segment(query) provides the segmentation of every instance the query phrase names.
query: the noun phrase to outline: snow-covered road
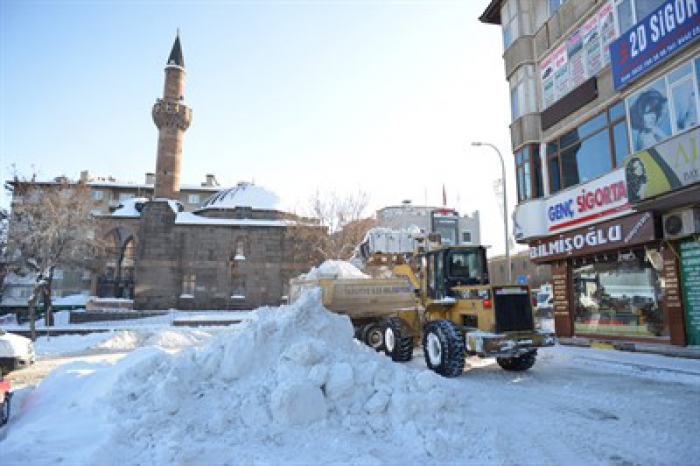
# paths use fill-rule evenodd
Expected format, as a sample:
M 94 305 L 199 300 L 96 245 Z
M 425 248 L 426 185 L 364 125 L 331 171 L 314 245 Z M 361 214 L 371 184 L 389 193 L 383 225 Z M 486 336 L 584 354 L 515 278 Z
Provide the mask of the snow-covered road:
M 419 349 L 409 364 L 397 364 L 355 341 L 348 319 L 328 313 L 311 298 L 294 306 L 258 310 L 255 317 L 235 331 L 206 336 L 206 332 L 178 329 L 139 335 L 132 332 L 101 336 L 99 342 L 81 341 L 81 354 L 104 351 L 133 350 L 121 360 L 91 362 L 80 358 L 55 369 L 38 387 L 19 390 L 16 412 L 0 437 L 2 465 L 70 464 L 75 465 L 187 464 L 198 465 L 227 464 L 531 464 L 676 465 L 697 464 L 700 457 L 700 361 L 637 353 L 559 346 L 543 350 L 533 370 L 521 374 L 502 371 L 492 360 L 469 360 L 472 366 L 458 379 L 444 379 L 427 370 Z M 55 338 L 52 344 L 40 349 L 46 357 L 60 357 L 61 338 Z

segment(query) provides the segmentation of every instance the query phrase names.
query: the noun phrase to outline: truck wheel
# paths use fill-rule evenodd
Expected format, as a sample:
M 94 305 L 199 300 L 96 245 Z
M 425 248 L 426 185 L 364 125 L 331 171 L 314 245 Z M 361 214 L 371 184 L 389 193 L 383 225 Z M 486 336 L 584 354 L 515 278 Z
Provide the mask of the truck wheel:
M 532 352 L 517 357 L 507 358 L 496 358 L 497 362 L 503 370 L 510 371 L 519 372 L 528 370 L 535 364 L 536 360 L 536 353 Z
M 3 400 L 0 404 L 0 426 L 5 425 L 9 421 L 10 415 L 10 397 L 6 395 Z
M 428 323 L 424 329 L 422 341 L 425 359 L 429 368 L 440 375 L 447 377 L 456 377 L 462 374 L 464 369 L 465 363 L 466 351 L 463 336 L 457 327 L 453 322 L 445 320 L 437 320 Z
M 412 359 L 413 347 L 413 338 L 405 336 L 407 332 L 405 326 L 399 318 L 395 317 L 388 318 L 386 325 L 384 343 L 385 342 L 386 353 L 394 362 L 407 362 Z
M 362 332 L 362 341 L 369 346 L 379 352 L 385 350 L 384 333 L 384 327 L 378 322 L 373 322 L 363 326 Z

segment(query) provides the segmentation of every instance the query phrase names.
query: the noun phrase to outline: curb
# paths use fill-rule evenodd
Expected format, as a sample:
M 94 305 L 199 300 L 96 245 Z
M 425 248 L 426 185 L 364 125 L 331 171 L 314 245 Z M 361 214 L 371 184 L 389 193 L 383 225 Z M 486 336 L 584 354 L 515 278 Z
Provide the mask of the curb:
M 559 344 L 568 346 L 585 347 L 643 353 L 663 355 L 664 356 L 693 359 L 700 359 L 700 347 L 685 347 L 662 344 L 651 344 L 602 340 L 593 340 L 585 338 L 577 337 L 566 338 L 558 336 L 557 340 Z

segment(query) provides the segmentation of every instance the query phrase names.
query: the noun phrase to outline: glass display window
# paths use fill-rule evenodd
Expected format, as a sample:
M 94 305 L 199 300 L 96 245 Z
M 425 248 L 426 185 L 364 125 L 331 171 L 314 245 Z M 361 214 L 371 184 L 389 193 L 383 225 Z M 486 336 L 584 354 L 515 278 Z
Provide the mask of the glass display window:
M 643 250 L 617 254 L 608 254 L 574 264 L 573 273 L 574 303 L 574 329 L 577 334 L 584 334 L 627 337 L 653 337 L 669 338 L 668 318 L 661 305 L 664 292 L 664 283 L 659 273 L 647 258 L 648 254 Z

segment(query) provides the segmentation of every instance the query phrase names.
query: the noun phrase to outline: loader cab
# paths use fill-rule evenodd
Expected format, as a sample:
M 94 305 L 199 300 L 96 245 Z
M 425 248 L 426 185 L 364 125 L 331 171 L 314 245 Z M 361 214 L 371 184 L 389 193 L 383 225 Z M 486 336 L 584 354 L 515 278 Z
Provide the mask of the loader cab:
M 421 258 L 421 269 L 427 272 L 424 275 L 426 296 L 433 299 L 456 298 L 452 289 L 457 286 L 482 285 L 488 285 L 489 281 L 485 249 L 480 247 L 447 247 L 425 253 Z

